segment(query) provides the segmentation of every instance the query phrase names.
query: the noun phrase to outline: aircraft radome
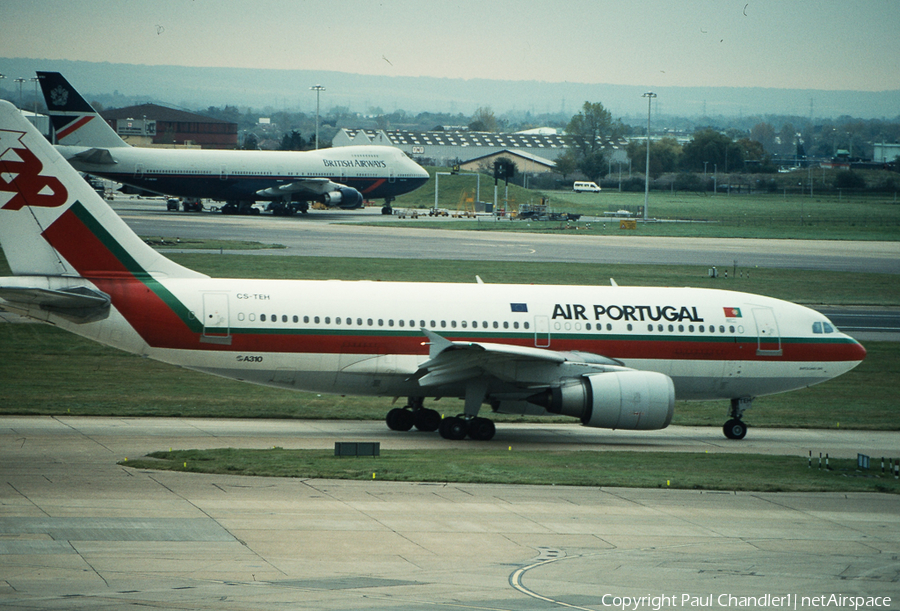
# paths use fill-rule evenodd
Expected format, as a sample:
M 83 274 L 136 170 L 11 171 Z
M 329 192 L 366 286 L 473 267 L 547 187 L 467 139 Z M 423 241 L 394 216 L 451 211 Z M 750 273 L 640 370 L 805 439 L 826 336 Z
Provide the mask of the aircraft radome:
M 307 212 L 310 202 L 321 202 L 330 207 L 349 209 L 362 207 L 364 199 L 385 199 L 382 213 L 391 214 L 390 202 L 398 196 L 418 188 L 428 180 L 428 173 L 396 147 L 384 146 L 349 146 L 310 151 L 264 151 L 144 148 L 128 146 L 61 74 L 54 72 L 37 72 L 61 153 L 79 171 L 118 182 L 141 191 L 194 199 L 209 199 L 226 202 L 222 209 L 226 214 L 259 212 L 252 204 L 257 201 L 269 201 L 268 208 L 279 215 Z
M 726 436 L 740 439 L 747 431 L 741 415 L 755 397 L 807 387 L 845 373 L 865 359 L 865 349 L 813 309 L 772 298 L 726 290 L 608 286 L 561 286 L 227 279 L 211 278 L 171 262 L 143 242 L 9 102 L 0 102 L 0 241 L 14 276 L 0 279 L 0 306 L 125 351 L 203 372 L 281 388 L 339 394 L 409 397 L 407 407 L 390 409 L 386 423 L 394 430 L 438 430 L 445 439 L 490 439 L 496 430 L 492 421 L 479 415 L 483 405 L 502 413 L 565 414 L 587 426 L 617 429 L 661 429 L 671 422 L 675 400 L 730 400 Z M 432 397 L 464 398 L 464 413 L 443 418 L 423 402 Z

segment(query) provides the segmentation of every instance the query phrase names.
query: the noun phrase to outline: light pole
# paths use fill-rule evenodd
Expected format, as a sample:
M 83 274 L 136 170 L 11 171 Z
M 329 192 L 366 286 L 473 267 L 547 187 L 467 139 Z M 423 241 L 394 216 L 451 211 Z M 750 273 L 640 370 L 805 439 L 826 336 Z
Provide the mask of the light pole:
M 319 147 L 319 100 L 320 92 L 326 89 L 322 86 L 318 84 L 309 89 L 316 91 L 317 102 L 316 111 L 316 143 L 315 147 L 317 151 Z
M 645 192 L 643 216 L 643 220 L 648 221 L 648 206 L 649 184 L 649 172 L 650 150 L 650 116 L 652 99 L 657 97 L 657 94 L 651 92 L 647 92 L 641 96 L 648 99 L 648 116 L 647 139 L 647 147 L 645 173 Z
M 23 99 L 22 88 L 23 84 L 28 80 L 24 78 L 17 78 L 13 81 L 18 84 L 19 102 L 18 108 L 23 111 L 22 105 L 23 107 Z

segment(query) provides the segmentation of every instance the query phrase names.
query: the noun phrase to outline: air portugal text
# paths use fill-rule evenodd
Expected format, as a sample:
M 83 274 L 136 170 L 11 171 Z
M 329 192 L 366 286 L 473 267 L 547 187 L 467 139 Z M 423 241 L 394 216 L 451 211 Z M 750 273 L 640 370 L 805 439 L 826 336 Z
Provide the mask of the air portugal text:
M 598 321 L 602 319 L 632 321 L 636 322 L 665 320 L 671 322 L 704 322 L 703 318 L 699 316 L 696 306 L 674 306 L 670 305 L 662 306 L 636 305 L 597 305 L 587 306 L 580 304 L 555 304 L 551 319 L 578 320 L 589 320 L 589 311 L 593 312 L 593 320 Z

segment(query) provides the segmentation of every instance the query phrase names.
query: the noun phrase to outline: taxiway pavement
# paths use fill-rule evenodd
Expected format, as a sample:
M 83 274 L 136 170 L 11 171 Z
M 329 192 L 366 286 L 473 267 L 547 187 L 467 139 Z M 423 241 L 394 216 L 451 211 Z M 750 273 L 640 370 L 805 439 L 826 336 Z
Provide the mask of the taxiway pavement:
M 5 609 L 392 609 L 464 609 L 519 610 L 616 608 L 627 597 L 666 597 L 658 609 L 690 608 L 695 596 L 725 609 L 731 597 L 793 596 L 801 609 L 804 596 L 892 596 L 888 609 L 900 609 L 896 586 L 900 573 L 900 497 L 878 494 L 715 493 L 698 491 L 282 479 L 140 471 L 115 464 L 125 458 L 168 447 L 327 447 L 336 440 L 375 438 L 387 447 L 443 443 L 434 436 L 389 433 L 382 423 L 32 417 L 0 417 L 0 606 Z M 675 427 L 643 439 L 571 426 L 505 425 L 495 444 L 517 443 L 517 451 L 635 446 L 727 450 L 743 445 L 711 438 L 721 431 Z M 898 448 L 898 433 L 853 433 L 820 431 L 752 430 L 758 450 L 800 455 L 809 443 L 842 452 Z

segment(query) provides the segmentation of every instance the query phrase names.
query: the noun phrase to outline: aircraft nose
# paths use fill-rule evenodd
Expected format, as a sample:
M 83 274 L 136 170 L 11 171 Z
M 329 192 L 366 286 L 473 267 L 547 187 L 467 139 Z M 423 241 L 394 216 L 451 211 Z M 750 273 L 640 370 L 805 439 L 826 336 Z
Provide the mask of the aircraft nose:
M 851 361 L 856 361 L 860 362 L 864 360 L 867 354 L 867 352 L 863 345 L 854 339 L 851 338 L 852 342 L 848 344 L 846 349 L 847 355 L 846 360 Z

